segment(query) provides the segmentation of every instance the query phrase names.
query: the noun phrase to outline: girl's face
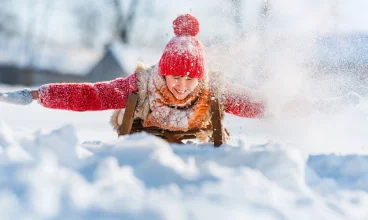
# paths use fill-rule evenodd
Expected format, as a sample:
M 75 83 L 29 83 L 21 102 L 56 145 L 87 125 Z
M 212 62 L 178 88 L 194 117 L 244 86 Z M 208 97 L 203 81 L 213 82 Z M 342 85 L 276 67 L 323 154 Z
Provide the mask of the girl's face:
M 194 91 L 194 90 L 198 85 L 198 78 L 193 78 L 185 76 L 172 75 L 169 75 L 165 76 L 167 86 L 170 92 L 179 100 L 185 99 L 190 93 Z

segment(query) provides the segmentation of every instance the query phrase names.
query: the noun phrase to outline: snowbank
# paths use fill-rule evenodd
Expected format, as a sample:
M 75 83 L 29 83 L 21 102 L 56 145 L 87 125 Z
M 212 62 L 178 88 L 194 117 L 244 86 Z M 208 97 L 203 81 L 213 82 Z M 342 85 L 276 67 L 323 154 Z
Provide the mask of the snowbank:
M 279 143 L 251 146 L 244 144 L 237 146 L 229 145 L 216 149 L 209 145 L 193 146 L 170 145 L 158 138 L 145 134 L 138 134 L 125 137 L 105 143 L 101 141 L 79 143 L 73 126 L 67 125 L 47 133 L 37 133 L 16 132 L 3 123 L 0 128 L 0 216 L 4 219 L 40 219 L 44 218 L 65 219 L 242 219 L 250 218 L 267 219 L 367 219 L 368 195 L 368 157 L 356 155 L 347 156 L 327 155 L 317 155 L 313 156 L 303 153 L 292 145 Z

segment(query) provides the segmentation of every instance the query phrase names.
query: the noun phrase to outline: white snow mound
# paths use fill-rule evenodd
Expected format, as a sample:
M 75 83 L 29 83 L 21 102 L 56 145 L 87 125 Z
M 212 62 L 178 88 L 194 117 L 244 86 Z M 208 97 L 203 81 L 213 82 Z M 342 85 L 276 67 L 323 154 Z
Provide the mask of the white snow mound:
M 31 135 L 16 133 L 3 123 L 0 127 L 0 219 L 43 219 L 47 218 L 60 219 L 248 219 L 368 219 L 367 209 L 368 205 L 368 156 L 308 155 L 303 153 L 294 146 L 280 143 L 271 143 L 255 146 L 234 146 L 226 145 L 220 148 L 215 148 L 210 144 L 198 146 L 186 145 L 171 145 L 160 139 L 144 133 L 127 136 L 107 143 L 98 141 L 79 144 L 73 126 L 67 125 L 45 134 L 38 132 Z

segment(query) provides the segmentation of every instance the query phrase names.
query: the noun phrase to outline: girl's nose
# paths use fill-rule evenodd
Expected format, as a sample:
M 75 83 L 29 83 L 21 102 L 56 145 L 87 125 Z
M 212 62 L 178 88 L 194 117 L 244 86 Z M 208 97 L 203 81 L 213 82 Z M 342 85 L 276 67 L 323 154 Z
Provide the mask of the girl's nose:
M 176 87 L 180 89 L 184 89 L 183 90 L 186 88 L 186 84 L 185 80 L 179 79 L 176 83 Z

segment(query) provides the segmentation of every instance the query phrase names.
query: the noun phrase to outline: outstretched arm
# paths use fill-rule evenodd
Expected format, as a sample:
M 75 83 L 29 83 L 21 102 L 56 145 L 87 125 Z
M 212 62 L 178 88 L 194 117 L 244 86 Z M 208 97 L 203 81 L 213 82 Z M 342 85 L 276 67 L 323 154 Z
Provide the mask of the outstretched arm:
M 346 94 L 332 98 L 316 99 L 304 96 L 299 96 L 285 103 L 281 104 L 281 113 L 287 117 L 299 117 L 308 115 L 315 111 L 318 111 L 328 113 L 338 113 L 350 106 L 355 106 L 361 102 L 361 96 L 355 92 L 350 92 Z M 235 84 L 227 83 L 225 87 L 224 96 L 225 112 L 243 117 L 254 118 L 258 118 L 265 117 L 266 113 L 266 100 L 265 96 L 258 92 L 240 86 Z M 267 112 L 267 116 L 272 116 L 274 115 L 269 109 Z
M 36 90 L 30 90 L 26 89 L 7 93 L 0 94 L 0 101 L 16 104 L 26 105 L 31 103 L 33 99 L 38 101 L 43 107 L 76 111 L 93 111 L 124 108 L 129 94 L 137 90 L 137 78 L 135 73 L 126 78 L 120 78 L 110 81 L 94 83 L 61 83 L 47 84 L 42 86 Z M 2 97 L 5 100 L 1 100 Z
M 225 112 L 236 115 L 242 117 L 255 118 L 259 118 L 264 116 L 265 112 L 265 101 L 261 95 L 251 90 L 231 83 L 226 83 L 226 91 L 224 91 L 224 98 Z
M 124 108 L 129 94 L 137 89 L 137 81 L 136 74 L 133 74 L 126 78 L 120 78 L 110 81 L 94 83 L 67 83 L 49 84 L 42 86 L 38 89 L 38 102 L 43 106 L 48 108 L 69 110 L 76 111 L 93 111 Z

